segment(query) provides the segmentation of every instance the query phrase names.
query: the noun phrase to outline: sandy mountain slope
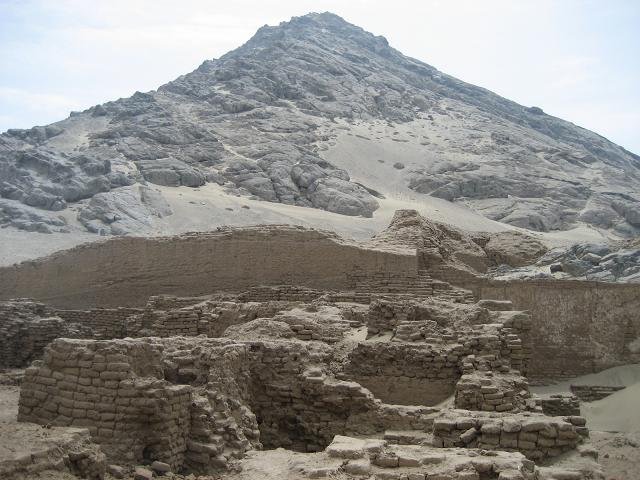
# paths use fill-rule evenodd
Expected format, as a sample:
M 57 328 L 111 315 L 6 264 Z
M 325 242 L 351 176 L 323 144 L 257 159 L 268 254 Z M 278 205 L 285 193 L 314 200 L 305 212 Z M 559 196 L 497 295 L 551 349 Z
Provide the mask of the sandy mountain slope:
M 527 108 L 449 76 L 390 47 L 384 37 L 374 36 L 330 13 L 301 16 L 274 27 L 264 26 L 244 45 L 218 59 L 205 61 L 198 69 L 154 90 L 93 107 L 49 126 L 7 131 L 0 136 L 0 235 L 6 247 L 1 261 L 10 262 L 98 236 L 87 233 L 107 235 L 173 233 L 188 230 L 206 230 L 222 224 L 289 223 L 326 227 L 358 237 L 370 236 L 387 224 L 396 208 L 414 208 L 431 218 L 475 230 L 496 231 L 517 227 L 541 232 L 552 242 L 634 236 L 640 229 L 640 158 L 594 133 L 545 114 L 538 107 Z M 52 233 L 45 241 L 39 233 Z

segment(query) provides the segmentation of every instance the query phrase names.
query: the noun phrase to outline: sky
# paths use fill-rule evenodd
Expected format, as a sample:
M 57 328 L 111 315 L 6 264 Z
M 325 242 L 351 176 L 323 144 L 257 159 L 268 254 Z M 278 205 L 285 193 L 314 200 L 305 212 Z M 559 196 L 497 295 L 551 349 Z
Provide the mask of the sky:
M 279 0 L 171 0 L 0 0 L 0 130 L 44 125 L 67 117 L 70 112 L 142 91 L 148 91 L 194 69 L 206 59 L 216 58 L 246 42 L 263 24 L 272 25 L 309 12 L 331 11 L 375 34 L 385 36 L 393 47 L 464 81 L 479 85 L 524 105 L 541 107 L 545 112 L 594 131 L 640 155 L 640 0 Z

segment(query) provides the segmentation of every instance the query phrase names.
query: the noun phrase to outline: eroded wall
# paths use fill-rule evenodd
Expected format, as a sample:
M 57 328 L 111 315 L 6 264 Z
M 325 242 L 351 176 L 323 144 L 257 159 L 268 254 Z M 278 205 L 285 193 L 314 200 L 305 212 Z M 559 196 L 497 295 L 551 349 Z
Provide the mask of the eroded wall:
M 31 297 L 60 308 L 140 306 L 152 295 L 165 294 L 192 296 L 208 294 L 218 290 L 239 291 L 257 285 L 291 284 L 330 290 L 352 289 L 352 275 L 357 272 L 371 273 L 384 272 L 416 276 L 416 259 L 414 255 L 370 250 L 348 242 L 332 233 L 293 227 L 257 227 L 240 229 L 227 229 L 212 233 L 188 234 L 175 237 L 149 238 L 120 238 L 101 243 L 84 245 L 38 260 L 0 269 L 0 299 Z
M 530 341 L 533 348 L 527 374 L 534 380 L 568 378 L 602 370 L 616 365 L 640 362 L 640 284 L 614 284 L 580 281 L 539 280 L 533 281 L 489 282 L 476 285 L 475 289 L 481 298 L 512 300 L 515 309 L 528 310 L 531 316 Z

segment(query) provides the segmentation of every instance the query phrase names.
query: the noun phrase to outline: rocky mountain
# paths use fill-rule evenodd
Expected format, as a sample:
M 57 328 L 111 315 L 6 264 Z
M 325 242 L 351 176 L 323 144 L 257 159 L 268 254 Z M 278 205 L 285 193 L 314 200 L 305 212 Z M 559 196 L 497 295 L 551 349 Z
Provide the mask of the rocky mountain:
M 211 228 L 223 222 L 220 205 L 234 198 L 236 213 L 250 199 L 335 213 L 321 217 L 325 225 L 343 216 L 373 218 L 387 216 L 389 210 L 411 200 L 413 208 L 434 204 L 443 212 L 450 201 L 465 209 L 504 224 L 541 232 L 588 228 L 606 236 L 629 237 L 640 233 L 640 157 L 589 131 L 544 113 L 539 107 L 524 107 L 482 88 L 467 84 L 393 49 L 384 38 L 369 33 L 330 13 L 314 13 L 274 26 L 263 26 L 246 44 L 153 91 L 98 105 L 53 124 L 24 130 L 12 129 L 0 136 L 0 222 L 4 228 L 41 232 L 90 232 L 110 235 L 147 234 L 159 229 Z M 315 222 L 319 214 L 281 207 L 276 213 L 235 218 L 237 222 L 257 223 L 257 219 L 289 222 L 293 215 Z M 444 219 L 456 224 L 456 214 L 444 212 Z

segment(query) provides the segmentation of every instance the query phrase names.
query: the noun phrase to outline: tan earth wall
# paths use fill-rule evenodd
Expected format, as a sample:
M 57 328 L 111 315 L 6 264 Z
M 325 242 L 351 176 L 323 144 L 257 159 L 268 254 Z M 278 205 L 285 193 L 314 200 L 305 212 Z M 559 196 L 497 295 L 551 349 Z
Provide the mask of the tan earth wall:
M 292 227 L 255 227 L 243 229 L 231 229 L 205 234 L 187 234 L 175 237 L 149 238 L 120 238 L 97 244 L 87 244 L 38 260 L 0 269 L 0 299 L 31 297 L 60 308 L 76 309 L 93 307 L 142 306 L 151 295 L 168 294 L 183 296 L 194 296 L 208 294 L 218 290 L 240 291 L 256 285 L 292 284 L 331 290 L 352 289 L 348 278 L 355 272 L 388 272 L 416 276 L 416 255 L 369 250 L 348 242 L 331 233 Z
M 532 356 L 529 362 L 527 375 L 534 381 L 543 378 L 568 378 L 602 370 L 616 365 L 640 362 L 640 284 L 612 284 L 582 281 L 564 281 L 540 280 L 532 281 L 492 282 L 476 285 L 473 290 L 482 298 L 511 300 L 517 310 L 529 310 L 531 317 L 531 330 Z

